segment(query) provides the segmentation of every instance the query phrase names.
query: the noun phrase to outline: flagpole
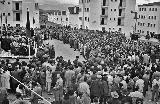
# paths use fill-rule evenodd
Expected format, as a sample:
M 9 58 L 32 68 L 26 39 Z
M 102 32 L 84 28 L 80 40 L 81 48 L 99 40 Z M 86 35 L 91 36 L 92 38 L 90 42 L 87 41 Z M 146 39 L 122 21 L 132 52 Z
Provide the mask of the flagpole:
M 2 24 L 3 26 L 2 20 L 3 22 L 3 17 L 1 12 L 1 37 L 3 35 L 2 32 L 2 26 L 3 28 Z

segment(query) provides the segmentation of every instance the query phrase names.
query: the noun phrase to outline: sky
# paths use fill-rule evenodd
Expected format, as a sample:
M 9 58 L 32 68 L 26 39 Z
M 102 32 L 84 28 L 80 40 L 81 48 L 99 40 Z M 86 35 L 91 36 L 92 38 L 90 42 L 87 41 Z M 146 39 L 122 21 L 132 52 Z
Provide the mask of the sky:
M 74 4 L 78 4 L 78 1 L 80 0 L 37 0 L 38 1 L 42 2 L 47 3 L 47 1 L 49 2 L 49 3 L 53 1 L 57 1 L 61 3 L 65 3 Z M 160 1 L 160 0 L 137 0 L 137 4 L 144 4 L 145 3 L 156 2 Z

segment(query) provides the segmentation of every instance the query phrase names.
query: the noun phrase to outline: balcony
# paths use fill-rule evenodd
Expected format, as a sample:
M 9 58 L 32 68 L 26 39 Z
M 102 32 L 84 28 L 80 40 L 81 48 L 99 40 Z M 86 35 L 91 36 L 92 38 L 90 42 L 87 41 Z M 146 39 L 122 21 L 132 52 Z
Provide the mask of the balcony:
M 108 0 L 102 0 L 102 6 L 101 4 L 102 8 L 108 8 L 109 4 Z
M 118 18 L 124 18 L 125 17 L 125 13 L 123 13 L 119 15 Z
M 108 17 L 108 14 L 103 14 L 105 15 L 101 15 L 101 17 Z
M 13 12 L 18 12 L 22 13 L 22 9 L 16 10 L 17 9 L 12 9 Z
M 124 9 L 126 6 L 126 1 L 124 0 L 120 0 L 119 7 L 119 9 Z

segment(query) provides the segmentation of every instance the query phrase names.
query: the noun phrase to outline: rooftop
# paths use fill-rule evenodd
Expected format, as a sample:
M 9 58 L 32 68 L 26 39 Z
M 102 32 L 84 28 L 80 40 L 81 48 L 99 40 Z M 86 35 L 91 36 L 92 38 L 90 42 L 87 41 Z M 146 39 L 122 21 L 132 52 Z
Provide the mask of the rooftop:
M 155 2 L 151 3 L 139 5 L 137 6 L 160 6 L 160 2 Z

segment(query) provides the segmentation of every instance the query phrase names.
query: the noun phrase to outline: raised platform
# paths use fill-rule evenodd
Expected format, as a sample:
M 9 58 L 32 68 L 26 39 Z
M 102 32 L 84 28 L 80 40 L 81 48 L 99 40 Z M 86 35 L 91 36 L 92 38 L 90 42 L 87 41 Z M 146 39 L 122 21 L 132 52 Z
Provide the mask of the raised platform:
M 33 57 L 34 56 L 28 57 L 30 56 L 0 56 L 0 59 L 3 59 L 1 58 L 6 59 L 17 59 L 15 58 L 24 59 L 30 59 L 28 58 L 32 59 Z

